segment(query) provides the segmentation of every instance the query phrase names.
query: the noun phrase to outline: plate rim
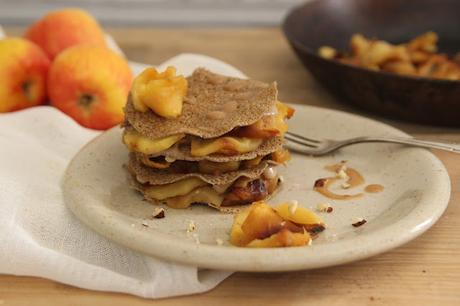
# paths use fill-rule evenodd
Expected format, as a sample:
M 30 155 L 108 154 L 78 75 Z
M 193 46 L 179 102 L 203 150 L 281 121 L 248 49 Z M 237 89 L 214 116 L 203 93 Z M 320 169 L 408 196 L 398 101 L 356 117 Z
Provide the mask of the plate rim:
M 434 154 L 427 150 L 419 149 L 435 164 L 436 168 L 442 170 L 437 172 L 436 188 L 441 191 L 437 198 L 436 205 L 430 204 L 437 210 L 426 211 L 417 218 L 418 222 L 408 222 L 409 216 L 414 215 L 414 210 L 395 223 L 362 235 L 355 236 L 342 241 L 306 247 L 258 249 L 239 248 L 230 245 L 226 246 L 200 244 L 190 241 L 182 241 L 178 244 L 176 239 L 165 239 L 166 234 L 160 234 L 158 238 L 152 237 L 152 232 L 142 231 L 135 231 L 127 224 L 118 224 L 117 226 L 107 223 L 105 228 L 99 227 L 91 223 L 93 210 L 80 210 L 76 202 L 71 199 L 72 189 L 65 186 L 69 178 L 69 172 L 81 152 L 98 140 L 119 129 L 119 127 L 115 127 L 96 137 L 80 149 L 67 166 L 62 183 L 64 202 L 79 220 L 98 233 L 116 243 L 154 257 L 172 262 L 205 268 L 236 271 L 259 272 L 292 271 L 334 266 L 367 258 L 398 247 L 419 236 L 435 224 L 445 211 L 449 203 L 451 191 L 451 184 L 449 175 L 444 165 Z M 295 108 L 302 108 L 306 111 L 314 109 L 318 111 L 341 116 L 349 116 L 369 122 L 392 133 L 400 135 L 408 135 L 400 130 L 385 123 L 355 114 L 315 106 L 295 104 Z M 356 248 L 349 256 L 341 258 L 334 252 L 328 252 L 326 256 L 312 260 L 298 260 L 308 258 L 308 255 L 316 250 L 340 247 L 356 242 Z M 403 227 L 407 230 L 402 232 L 395 240 L 382 239 L 382 237 L 388 237 L 388 233 L 393 232 L 398 227 Z M 155 242 L 155 248 L 148 244 L 138 244 L 135 240 Z M 277 265 L 273 265 L 272 257 L 279 257 L 284 258 Z M 222 256 L 228 257 L 229 247 L 232 253 L 231 260 L 221 261 Z M 256 257 L 257 260 L 241 261 L 241 257 Z M 374 244 L 374 248 L 365 247 L 371 240 Z M 407 223 L 412 224 L 411 229 L 407 229 Z M 290 256 L 293 260 L 287 260 Z M 165 249 L 170 251 L 164 253 Z

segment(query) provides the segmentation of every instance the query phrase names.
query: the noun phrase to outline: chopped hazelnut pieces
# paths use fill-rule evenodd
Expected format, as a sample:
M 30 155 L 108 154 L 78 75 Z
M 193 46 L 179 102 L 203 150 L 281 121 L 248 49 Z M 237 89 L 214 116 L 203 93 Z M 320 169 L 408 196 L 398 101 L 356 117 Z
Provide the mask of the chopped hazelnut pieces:
M 317 179 L 314 184 L 315 189 L 316 188 L 319 188 L 324 187 L 327 181 L 327 178 L 319 178 L 321 179 Z
M 367 224 L 367 220 L 366 220 L 362 218 L 356 218 L 355 222 L 353 223 L 352 224 L 353 227 L 359 227 L 365 224 L 366 222 Z
M 349 177 L 345 171 L 346 171 L 346 167 L 345 165 L 337 172 L 337 176 L 341 179 L 348 180 L 349 178 Z
M 218 238 L 216 240 L 216 244 L 219 245 L 223 245 L 224 243 L 222 239 Z
M 191 232 L 195 231 L 196 227 L 196 225 L 194 221 L 190 221 L 187 228 L 187 233 L 191 233 Z
M 157 207 L 152 214 L 152 217 L 155 218 L 160 219 L 165 217 L 165 210 L 163 208 L 159 207 Z
M 320 212 L 325 212 L 330 213 L 334 210 L 333 209 L 328 203 L 319 203 L 316 208 L 316 210 Z
M 346 189 L 350 188 L 351 185 L 349 183 L 345 182 L 344 181 L 341 185 L 341 187 L 344 189 Z
M 321 224 L 308 224 L 310 225 L 305 225 L 304 228 L 308 231 L 311 236 L 315 236 L 320 233 L 324 231 L 326 229 L 325 225 Z

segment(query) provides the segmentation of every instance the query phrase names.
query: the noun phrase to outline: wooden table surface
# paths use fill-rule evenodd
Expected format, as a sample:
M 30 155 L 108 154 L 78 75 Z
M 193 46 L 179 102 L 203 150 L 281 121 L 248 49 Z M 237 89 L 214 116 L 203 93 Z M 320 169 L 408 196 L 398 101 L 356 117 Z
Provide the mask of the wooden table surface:
M 152 301 L 123 294 L 96 292 L 76 288 L 39 278 L 0 275 L 0 305 L 126 305 L 214 305 L 316 305 L 460 305 L 460 167 L 460 157 L 445 152 L 435 152 L 448 169 L 452 182 L 452 197 L 448 209 L 436 225 L 422 236 L 399 248 L 369 259 L 341 266 L 300 272 L 259 274 L 253 273 L 235 273 L 210 292 L 198 295 Z M 148 63 L 157 64 L 179 53 L 191 52 L 209 55 L 225 61 L 239 68 L 252 78 L 268 81 L 278 80 L 281 99 L 287 102 L 320 106 L 356 113 L 383 121 L 421 138 L 460 142 L 460 129 L 438 128 L 398 122 L 369 114 L 337 101 L 315 83 L 296 58 L 278 29 L 270 28 L 254 29 L 186 29 L 113 28 L 108 30 L 131 60 Z M 8 29 L 10 34 L 22 33 L 21 29 Z

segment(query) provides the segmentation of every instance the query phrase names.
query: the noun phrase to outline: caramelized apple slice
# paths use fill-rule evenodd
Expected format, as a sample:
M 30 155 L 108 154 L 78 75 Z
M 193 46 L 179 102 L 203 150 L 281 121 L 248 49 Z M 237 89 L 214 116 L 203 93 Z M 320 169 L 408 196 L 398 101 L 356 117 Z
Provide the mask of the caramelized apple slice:
M 271 159 L 276 162 L 276 163 L 281 164 L 285 163 L 291 159 L 291 157 L 290 153 L 287 149 L 283 148 L 280 149 L 276 151 L 271 154 Z
M 230 241 L 233 245 L 259 248 L 301 246 L 311 244 L 312 238 L 306 227 L 314 226 L 310 224 L 305 226 L 301 226 L 281 217 L 276 210 L 261 200 L 260 202 L 255 202 L 248 208 L 244 210 L 235 216 L 230 236 Z M 282 207 L 283 212 L 285 207 L 283 204 L 277 207 Z M 311 231 L 316 234 L 320 231 Z
M 140 158 L 143 164 L 144 164 L 150 167 L 158 169 L 164 169 L 168 168 L 172 164 L 171 162 L 167 162 L 164 157 L 161 156 L 153 158 L 150 158 L 146 155 L 142 155 Z
M 275 116 L 266 116 L 253 124 L 236 129 L 232 134 L 239 137 L 260 138 L 264 139 L 269 138 L 280 135 L 282 131 L 287 131 L 287 124 L 283 121 L 278 123 Z
M 136 131 L 126 131 L 123 136 L 123 141 L 130 151 L 134 151 L 142 153 L 148 155 L 158 153 L 167 149 L 172 146 L 185 136 L 184 134 L 178 134 L 155 139 L 151 139 L 142 135 Z
M 306 208 L 302 207 L 298 207 L 294 210 L 291 209 L 289 203 L 283 203 L 274 208 L 275 210 L 283 219 L 291 221 L 297 224 L 304 225 L 323 224 L 323 221 L 315 214 L 311 211 Z
M 262 201 L 253 203 L 253 204 L 235 216 L 231 232 L 230 242 L 234 245 L 239 246 L 264 247 L 294 246 L 307 244 L 310 240 L 310 235 L 306 232 L 304 228 L 282 218 L 278 215 L 274 209 Z
M 147 68 L 138 76 L 134 79 L 131 94 L 134 107 L 137 111 L 144 112 L 150 109 L 158 115 L 167 118 L 174 118 L 179 116 L 182 111 L 183 100 L 187 92 L 188 84 L 186 79 L 182 75 L 176 76 L 176 69 L 173 67 L 168 67 L 164 72 L 160 73 L 155 68 Z
M 210 174 L 218 175 L 217 174 L 229 172 L 238 170 L 240 165 L 240 161 L 218 162 L 214 162 L 206 160 L 202 160 L 198 162 L 199 173 L 203 173 Z
M 291 231 L 287 229 L 283 229 L 267 238 L 263 239 L 257 239 L 253 240 L 246 245 L 247 247 L 258 248 L 283 247 L 302 246 L 310 244 L 312 239 L 308 232 L 305 231 L 301 233 L 296 233 Z
M 339 57 L 340 53 L 335 49 L 329 46 L 322 46 L 318 49 L 318 53 L 322 58 L 329 59 L 334 59 L 338 57 Z
M 274 115 L 264 117 L 253 124 L 248 126 L 241 127 L 233 131 L 232 134 L 239 137 L 260 138 L 264 139 L 269 138 L 276 136 L 282 136 L 288 130 L 288 126 L 284 120 L 291 117 L 294 113 L 294 109 L 279 101 L 277 101 L 276 105 L 277 109 L 277 113 Z
M 289 119 L 294 115 L 295 111 L 295 109 L 284 103 L 280 101 L 277 101 L 276 104 L 277 110 L 279 115 L 284 119 Z
M 167 205 L 173 208 L 179 209 L 188 207 L 194 203 L 201 203 L 209 205 L 213 207 L 219 207 L 223 199 L 222 195 L 217 193 L 213 188 L 209 186 L 200 187 L 185 195 L 166 199 L 165 201 Z
M 273 208 L 263 202 L 256 202 L 251 205 L 250 211 L 247 217 L 241 226 L 244 233 L 249 240 L 260 239 L 264 239 L 281 230 L 283 226 L 282 224 L 284 220 L 273 210 Z
M 433 53 L 437 52 L 437 47 L 438 35 L 434 32 L 430 31 L 416 37 L 410 41 L 406 44 L 408 50 L 413 51 L 421 51 L 429 53 Z
M 253 180 L 245 177 L 241 177 L 230 187 L 229 191 L 226 195 L 222 204 L 224 206 L 229 206 L 246 204 L 262 200 L 266 198 L 274 192 L 278 186 L 279 182 L 278 176 L 276 174 L 274 177 L 270 178 L 257 179 Z
M 199 187 L 207 185 L 207 183 L 196 177 L 188 178 L 170 184 L 160 185 L 153 185 L 145 189 L 145 195 L 150 198 L 157 200 L 162 200 L 173 197 L 185 195 L 189 193 L 193 190 Z
M 237 137 L 230 137 L 226 136 L 213 139 L 207 139 L 193 138 L 191 142 L 191 155 L 196 156 L 206 156 L 211 154 L 218 153 L 226 155 L 235 155 L 250 152 L 256 150 L 260 146 L 263 141 L 262 139 L 241 138 Z
M 250 206 L 234 216 L 233 226 L 232 224 L 232 226 L 230 236 L 230 240 L 231 244 L 238 246 L 244 246 L 248 244 L 252 239 L 249 238 L 243 231 L 241 227 L 244 222 L 249 214 L 251 210 L 251 207 Z
M 253 159 L 243 161 L 243 167 L 246 168 L 252 168 L 258 165 L 259 165 L 262 160 L 264 156 L 259 156 Z
M 223 206 L 230 206 L 246 204 L 264 199 L 269 195 L 268 186 L 267 181 L 260 179 L 251 180 L 247 180 L 247 178 L 242 177 L 235 182 L 231 188 L 229 193 L 227 193 L 222 203 Z

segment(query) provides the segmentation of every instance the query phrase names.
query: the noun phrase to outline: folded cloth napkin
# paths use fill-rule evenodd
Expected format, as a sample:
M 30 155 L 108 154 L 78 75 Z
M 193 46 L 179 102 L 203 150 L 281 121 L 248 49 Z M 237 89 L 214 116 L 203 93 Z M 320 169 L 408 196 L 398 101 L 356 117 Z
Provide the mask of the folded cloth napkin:
M 7 274 L 37 276 L 88 289 L 128 293 L 149 298 L 167 297 L 208 291 L 232 273 L 228 272 L 204 270 L 194 267 L 165 262 L 136 252 L 111 242 L 80 223 L 65 206 L 60 185 L 66 167 L 70 160 L 84 144 L 100 133 L 81 127 L 70 118 L 56 109 L 49 106 L 41 106 L 6 114 L 0 114 L 0 273 Z M 182 54 L 161 65 L 160 70 L 170 65 L 176 66 L 180 73 L 188 74 L 198 67 L 206 67 L 213 71 L 228 75 L 243 77 L 242 73 L 230 66 L 215 59 L 200 55 Z M 130 63 L 136 74 L 146 66 L 142 64 Z

